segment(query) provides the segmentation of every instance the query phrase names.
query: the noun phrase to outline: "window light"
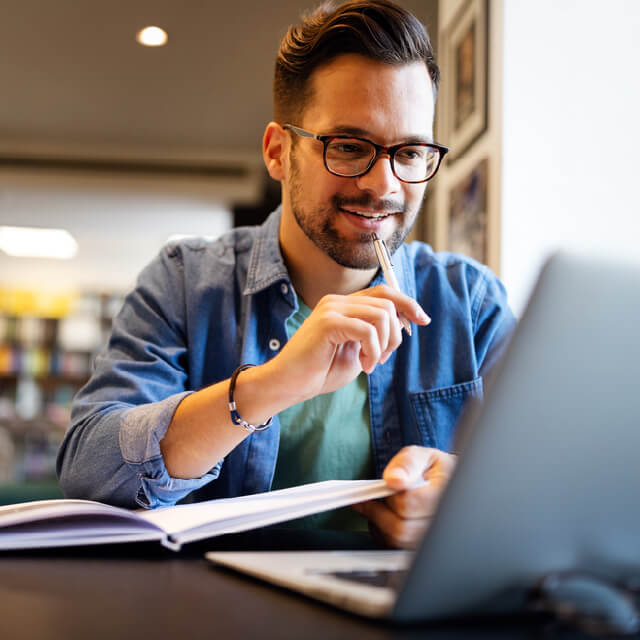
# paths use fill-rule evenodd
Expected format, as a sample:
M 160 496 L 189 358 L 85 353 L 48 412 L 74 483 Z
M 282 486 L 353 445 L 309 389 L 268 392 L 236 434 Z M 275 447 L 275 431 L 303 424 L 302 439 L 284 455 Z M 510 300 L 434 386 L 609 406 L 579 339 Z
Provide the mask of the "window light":
M 77 242 L 69 232 L 63 229 L 53 229 L 26 227 L 0 226 L 0 249 L 10 256 L 17 257 L 42 258 L 71 259 L 76 255 L 78 248 Z

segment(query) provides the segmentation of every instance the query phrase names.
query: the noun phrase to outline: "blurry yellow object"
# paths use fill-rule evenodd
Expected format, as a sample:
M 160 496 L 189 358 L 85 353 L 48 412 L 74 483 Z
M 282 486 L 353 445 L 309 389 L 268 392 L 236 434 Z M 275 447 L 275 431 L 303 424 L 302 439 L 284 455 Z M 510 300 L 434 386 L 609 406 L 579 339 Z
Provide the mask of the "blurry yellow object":
M 50 292 L 25 289 L 18 289 L 0 288 L 0 313 L 12 316 L 34 316 L 52 318 L 60 318 L 69 314 L 78 295 L 70 292 Z

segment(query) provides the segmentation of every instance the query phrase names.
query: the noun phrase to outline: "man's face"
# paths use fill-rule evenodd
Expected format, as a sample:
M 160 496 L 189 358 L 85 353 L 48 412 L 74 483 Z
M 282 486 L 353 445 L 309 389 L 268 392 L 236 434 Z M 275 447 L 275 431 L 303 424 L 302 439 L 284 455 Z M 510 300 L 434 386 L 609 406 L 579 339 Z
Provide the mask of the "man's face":
M 392 172 L 389 158 L 381 156 L 367 174 L 353 178 L 338 177 L 329 173 L 324 166 L 322 142 L 300 137 L 291 150 L 289 168 L 285 180 L 284 204 L 289 206 L 298 224 L 308 238 L 341 266 L 359 269 L 373 269 L 378 265 L 370 234 L 375 232 L 386 241 L 391 252 L 395 251 L 409 233 L 414 223 L 425 192 L 426 184 L 409 184 L 399 181 Z M 373 61 L 361 56 L 348 54 L 315 71 L 310 80 L 313 92 L 300 122 L 291 123 L 318 134 L 347 134 L 365 138 L 384 146 L 408 142 L 431 142 L 434 104 L 432 84 L 425 63 L 394 66 Z M 381 218 L 373 219 L 374 214 L 388 214 Z

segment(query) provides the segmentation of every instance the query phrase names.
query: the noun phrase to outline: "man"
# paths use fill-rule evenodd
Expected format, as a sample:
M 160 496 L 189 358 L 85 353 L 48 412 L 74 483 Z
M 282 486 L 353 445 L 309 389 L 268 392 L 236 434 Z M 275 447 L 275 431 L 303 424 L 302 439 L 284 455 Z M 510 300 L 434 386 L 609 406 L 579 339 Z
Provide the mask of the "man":
M 282 204 L 261 227 L 236 229 L 211 244 L 201 239 L 168 245 L 143 272 L 116 320 L 108 347 L 97 360 L 94 376 L 75 399 L 71 426 L 58 456 L 59 479 L 67 495 L 88 497 L 130 507 L 168 505 L 187 497 L 198 500 L 252 493 L 322 479 L 382 476 L 401 492 L 385 501 L 359 505 L 355 509 L 391 547 L 417 544 L 454 465 L 451 436 L 465 398 L 482 394 L 482 376 L 498 358 L 514 322 L 502 287 L 488 269 L 458 255 L 436 255 L 424 243 L 402 244 L 418 215 L 427 185 L 447 149 L 433 143 L 432 130 L 438 71 L 425 29 L 411 14 L 386 0 L 359 0 L 337 7 L 323 6 L 285 36 L 277 57 L 274 87 L 275 119 L 266 126 L 262 150 L 268 173 L 282 184 Z M 384 284 L 371 240 L 372 231 L 388 243 L 403 294 Z M 323 526 L 352 527 L 355 523 L 344 513 L 342 521 L 324 521 Z M 415 326 L 404 336 L 399 314 Z

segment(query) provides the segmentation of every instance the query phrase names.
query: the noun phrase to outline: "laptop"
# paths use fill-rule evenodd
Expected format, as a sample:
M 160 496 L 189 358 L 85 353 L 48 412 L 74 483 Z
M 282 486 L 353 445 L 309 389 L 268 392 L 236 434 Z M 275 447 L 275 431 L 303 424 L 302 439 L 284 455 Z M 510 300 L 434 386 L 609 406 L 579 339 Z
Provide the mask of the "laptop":
M 433 620 L 457 616 L 516 612 L 521 609 L 532 586 L 548 573 L 573 569 L 586 570 L 616 581 L 640 576 L 640 274 L 640 267 L 592 260 L 568 253 L 557 253 L 547 261 L 505 355 L 487 381 L 484 403 L 465 412 L 457 431 L 461 437 L 457 467 L 441 499 L 438 510 L 417 551 L 209 552 L 207 560 L 299 592 L 362 615 L 402 622 Z

